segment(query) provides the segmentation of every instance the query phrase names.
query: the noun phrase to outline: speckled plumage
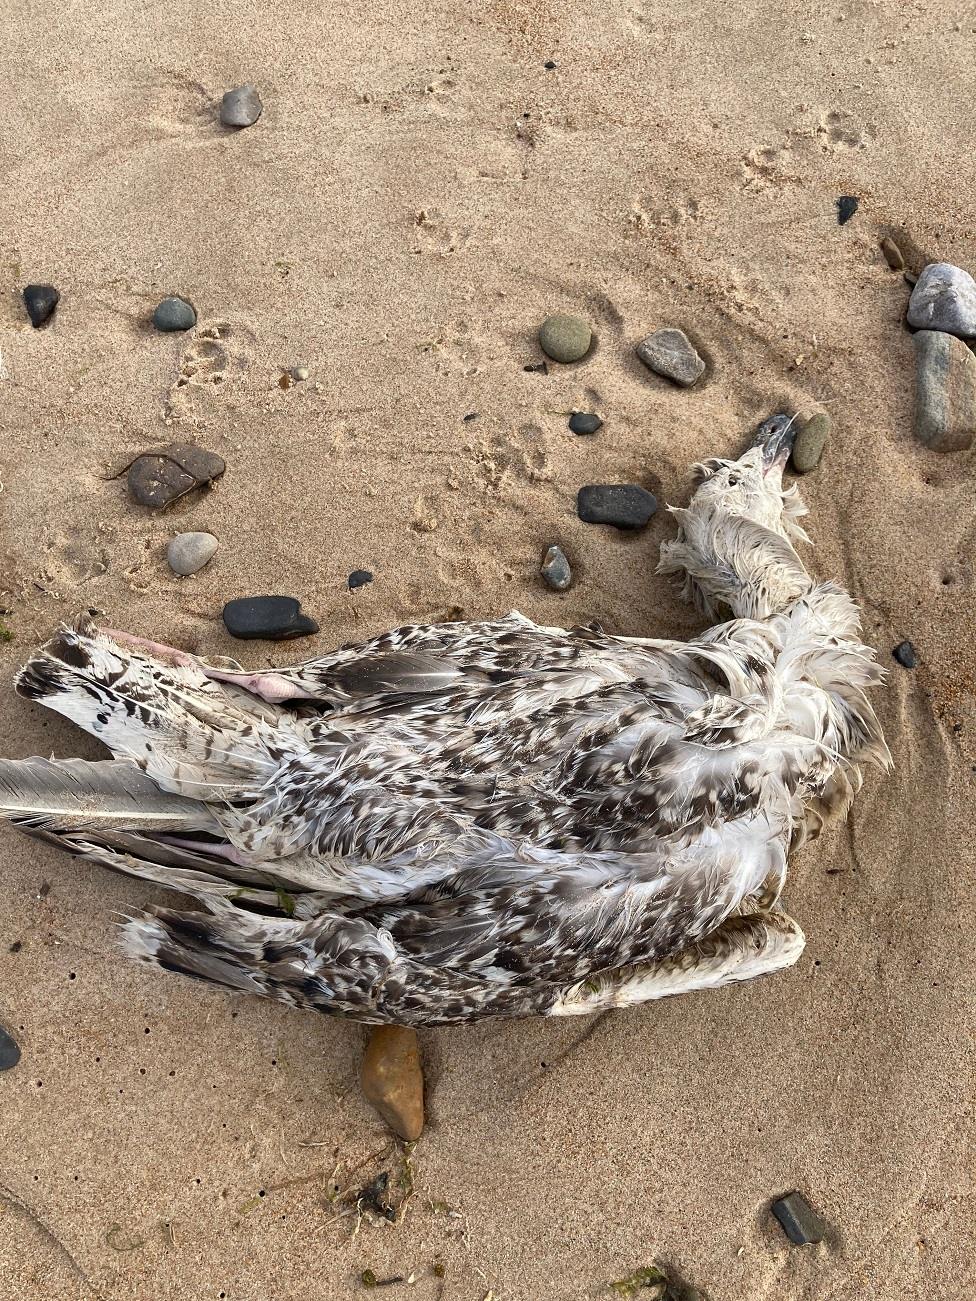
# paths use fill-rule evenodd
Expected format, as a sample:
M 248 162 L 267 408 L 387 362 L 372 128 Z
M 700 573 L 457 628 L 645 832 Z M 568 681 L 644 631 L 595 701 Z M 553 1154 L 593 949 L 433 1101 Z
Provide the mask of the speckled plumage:
M 408 626 L 290 669 L 251 674 L 226 661 L 218 665 L 79 623 L 63 630 L 24 667 L 17 689 L 72 719 L 105 742 L 116 758 L 99 762 L 0 761 L 0 814 L 74 853 L 193 895 L 201 911 L 160 910 L 127 923 L 124 943 L 130 954 L 213 982 L 369 1022 L 442 1023 L 491 1016 L 585 1012 L 742 979 L 795 962 L 804 942 L 798 926 L 776 908 L 790 846 L 848 808 L 865 761 L 887 762 L 887 751 L 864 691 L 882 676 L 858 636 L 857 607 L 835 584 L 813 585 L 794 550 L 799 499 L 781 488 L 782 456 L 765 445 L 734 462 L 709 461 L 674 541 L 662 548 L 662 571 L 679 573 L 705 613 L 727 605 L 735 616 L 690 642 L 615 637 L 595 626 L 565 630 L 539 627 L 515 612 L 495 622 Z

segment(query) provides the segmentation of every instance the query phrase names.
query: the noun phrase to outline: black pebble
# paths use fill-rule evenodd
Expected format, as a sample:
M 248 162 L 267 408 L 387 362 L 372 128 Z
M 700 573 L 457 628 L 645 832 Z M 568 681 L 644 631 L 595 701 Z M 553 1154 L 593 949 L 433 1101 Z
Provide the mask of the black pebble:
M 796 1245 L 803 1245 L 820 1243 L 826 1235 L 826 1227 L 822 1220 L 800 1193 L 794 1191 L 772 1203 L 771 1210 L 792 1243 Z
M 858 210 L 859 202 L 858 197 L 845 195 L 840 197 L 837 201 L 838 224 L 843 225 L 851 219 Z
M 569 419 L 569 429 L 576 434 L 586 435 L 596 433 L 603 425 L 603 420 L 594 413 L 574 412 Z
M 588 523 L 605 524 L 624 529 L 639 529 L 645 526 L 657 509 L 657 502 L 653 494 L 636 485 L 586 485 L 579 490 L 577 498 L 577 511 L 580 519 Z
M 522 369 L 528 373 L 539 373 L 544 375 L 548 375 L 548 364 L 544 361 L 536 363 L 526 364 Z
M 915 649 L 913 645 L 910 641 L 906 640 L 897 645 L 893 650 L 893 656 L 898 663 L 907 669 L 914 669 L 917 665 L 917 657 Z
M 349 590 L 355 590 L 373 581 L 373 575 L 370 571 L 362 570 L 356 570 L 351 573 L 348 578 L 348 586 Z
M 549 58 L 544 64 L 544 68 L 550 71 L 556 69 L 557 65 L 555 61 Z
M 463 418 L 463 422 L 468 423 L 478 418 L 479 412 L 470 412 L 465 414 Z
M 296 598 L 280 596 L 261 596 L 231 600 L 225 605 L 222 614 L 223 620 L 230 635 L 239 639 L 287 640 L 319 632 L 319 626 L 315 621 L 300 611 L 300 603 Z
M 51 318 L 60 299 L 60 292 L 50 284 L 30 284 L 23 289 L 23 297 L 28 315 L 34 328 L 38 328 L 42 326 Z
M 0 1027 L 0 1072 L 10 1070 L 18 1064 L 21 1056 L 20 1048 L 11 1036 Z

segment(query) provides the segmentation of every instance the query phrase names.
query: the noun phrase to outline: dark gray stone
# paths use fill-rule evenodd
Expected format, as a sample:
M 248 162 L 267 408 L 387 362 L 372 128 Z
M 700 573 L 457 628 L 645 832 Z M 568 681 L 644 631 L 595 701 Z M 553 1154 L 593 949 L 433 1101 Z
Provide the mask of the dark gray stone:
M 791 454 L 791 465 L 795 472 L 802 474 L 808 473 L 819 465 L 831 427 L 830 417 L 826 413 L 820 412 L 810 417 L 800 428 L 795 438 Z
M 257 90 L 254 85 L 247 83 L 226 92 L 222 97 L 220 111 L 220 120 L 223 125 L 239 129 L 247 128 L 257 122 L 263 110 L 263 104 Z
M 639 529 L 645 526 L 657 509 L 657 501 L 653 494 L 637 485 L 586 485 L 579 490 L 577 498 L 577 510 L 579 518 L 585 522 L 610 525 L 623 529 Z
M 190 576 L 201 570 L 214 556 L 219 546 L 218 539 L 208 532 L 185 532 L 175 536 L 168 545 L 167 552 L 168 563 L 175 574 L 182 576 Z
M 25 286 L 22 295 L 29 318 L 34 328 L 40 328 L 51 318 L 60 300 L 60 293 L 55 287 L 49 284 L 32 284 Z
M 539 330 L 539 343 L 546 355 L 554 360 L 565 364 L 577 361 L 584 357 L 590 348 L 592 340 L 592 332 L 589 324 L 580 318 L 564 314 L 554 314 L 545 320 Z
M 127 479 L 129 492 L 136 502 L 153 509 L 162 509 L 194 489 L 204 486 L 223 474 L 226 464 L 219 456 L 194 445 L 173 443 L 154 452 L 139 456 L 129 465 Z
M 913 645 L 910 641 L 906 640 L 897 645 L 893 650 L 892 654 L 896 661 L 906 669 L 913 669 L 917 667 L 917 655 Z
M 355 590 L 373 581 L 374 576 L 371 571 L 361 570 L 356 570 L 351 573 L 348 578 L 348 586 L 349 590 Z
M 566 555 L 558 545 L 551 545 L 546 552 L 541 567 L 541 573 L 546 583 L 556 591 L 565 591 L 570 587 L 572 580 L 572 571 Z
M 573 432 L 580 435 L 587 435 L 597 433 L 604 423 L 596 413 L 573 412 L 569 420 L 569 429 Z
M 549 58 L 544 64 L 544 68 L 549 71 L 554 70 L 558 67 L 555 61 Z
M 976 434 L 976 358 L 967 346 L 952 334 L 931 330 L 919 330 L 914 336 L 916 363 L 916 397 L 914 427 L 916 436 L 933 450 L 944 452 L 960 451 L 970 447 Z
M 300 611 L 300 603 L 296 598 L 281 596 L 260 596 L 231 600 L 225 605 L 222 614 L 223 620 L 229 634 L 238 639 L 287 640 L 319 632 L 319 624 Z
M 968 272 L 947 263 L 933 263 L 925 266 L 914 287 L 909 303 L 907 320 L 916 329 L 942 331 L 964 338 L 976 337 L 976 282 Z
M 193 328 L 197 320 L 196 311 L 190 302 L 180 296 L 168 296 L 161 301 L 154 311 L 152 321 L 155 328 L 162 332 L 182 332 Z
M 636 352 L 638 357 L 649 369 L 683 387 L 692 387 L 705 371 L 705 363 L 682 330 L 670 328 L 656 330 L 637 345 Z
M 0 1026 L 0 1072 L 10 1070 L 18 1064 L 21 1056 L 21 1051 L 15 1040 Z
M 859 199 L 854 196 L 845 195 L 840 197 L 837 201 L 837 219 L 839 225 L 844 225 L 854 216 L 858 209 L 859 205 Z
M 822 1219 L 810 1206 L 801 1193 L 794 1191 L 772 1203 L 771 1210 L 792 1243 L 796 1245 L 818 1244 L 826 1237 L 827 1229 Z

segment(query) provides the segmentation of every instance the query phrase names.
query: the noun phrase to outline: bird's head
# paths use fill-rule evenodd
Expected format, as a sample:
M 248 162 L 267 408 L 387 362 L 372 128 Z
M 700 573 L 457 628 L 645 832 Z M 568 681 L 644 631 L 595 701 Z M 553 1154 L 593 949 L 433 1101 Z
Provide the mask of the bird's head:
M 680 526 L 675 540 L 662 544 L 658 573 L 681 575 L 685 593 L 709 619 L 729 610 L 736 617 L 766 618 L 789 605 L 810 588 L 811 582 L 792 544 L 798 540 L 809 541 L 797 519 L 807 512 L 795 485 L 785 490 L 781 479 L 795 439 L 794 416 L 775 415 L 761 425 L 750 448 L 737 460 L 712 459 L 694 467 L 696 490 L 688 508 L 669 508 Z

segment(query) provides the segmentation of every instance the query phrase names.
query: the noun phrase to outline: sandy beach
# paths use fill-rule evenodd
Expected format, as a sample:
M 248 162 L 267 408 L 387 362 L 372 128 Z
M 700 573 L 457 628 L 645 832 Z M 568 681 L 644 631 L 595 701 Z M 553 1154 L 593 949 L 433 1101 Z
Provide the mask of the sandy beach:
M 755 423 L 783 407 L 829 412 L 834 428 L 821 466 L 803 479 L 815 573 L 849 587 L 890 678 L 873 697 L 896 763 L 892 776 L 869 775 L 849 822 L 793 858 L 784 901 L 809 939 L 799 965 L 772 979 L 602 1017 L 425 1031 L 428 1129 L 406 1160 L 359 1092 L 363 1029 L 134 967 L 116 951 L 116 917 L 168 897 L 3 830 L 0 1019 L 22 1046 L 21 1064 L 0 1077 L 0 1293 L 14 1301 L 308 1301 L 374 1295 L 430 1301 L 570 1301 L 613 1296 L 607 1284 L 660 1261 L 711 1301 L 961 1301 L 976 1294 L 973 1164 L 973 808 L 976 756 L 974 452 L 934 453 L 912 437 L 913 345 L 903 321 L 910 288 L 878 248 L 892 234 L 913 271 L 934 260 L 976 270 L 976 203 L 971 170 L 973 6 L 761 3 L 688 7 L 638 0 L 349 5 L 79 3 L 42 8 L 10 0 L 3 23 L 0 230 L 0 604 L 12 640 L 0 645 L 1 753 L 98 756 L 99 745 L 11 691 L 12 673 L 60 621 L 91 608 L 108 624 L 194 651 L 282 665 L 406 622 L 497 616 L 515 607 L 544 625 L 598 621 L 626 635 L 690 637 L 703 623 L 653 569 L 673 526 L 663 508 L 634 536 L 580 522 L 575 493 L 585 483 L 634 483 L 684 505 L 693 461 L 737 452 Z M 139 453 L 179 439 L 219 453 L 228 469 L 215 485 L 157 514 L 131 502 L 122 470 Z M 293 645 L 231 643 L 219 616 L 227 599 L 266 592 L 298 596 L 322 632 Z M 683 328 L 708 362 L 705 379 L 686 391 L 648 373 L 633 348 L 659 326 Z M 538 327 L 551 311 L 585 317 L 598 341 L 585 361 L 539 373 Z M 821 1246 L 792 1247 L 768 1213 L 770 1199 L 799 1188 L 831 1227 Z M 342 1192 L 386 1169 L 406 1205 L 394 1223 L 343 1215 Z M 185 529 L 213 532 L 221 548 L 198 576 L 177 579 L 165 563 L 168 540 Z M 258 86 L 265 108 L 255 127 L 232 133 L 216 119 L 221 93 L 245 81 Z M 154 305 L 172 292 L 196 305 L 196 330 L 162 335 L 149 325 Z M 49 326 L 32 330 L 20 294 L 30 281 L 56 284 L 62 299 Z M 539 560 L 552 542 L 566 550 L 576 581 L 563 595 L 541 582 Z M 568 432 L 575 408 L 604 416 L 595 436 Z M 907 637 L 920 661 L 907 671 L 890 654 Z M 839 196 L 860 199 L 852 220 L 837 224 Z M 405 1280 L 370 1293 L 361 1274 Z M 350 593 L 346 576 L 360 568 L 375 579 Z

